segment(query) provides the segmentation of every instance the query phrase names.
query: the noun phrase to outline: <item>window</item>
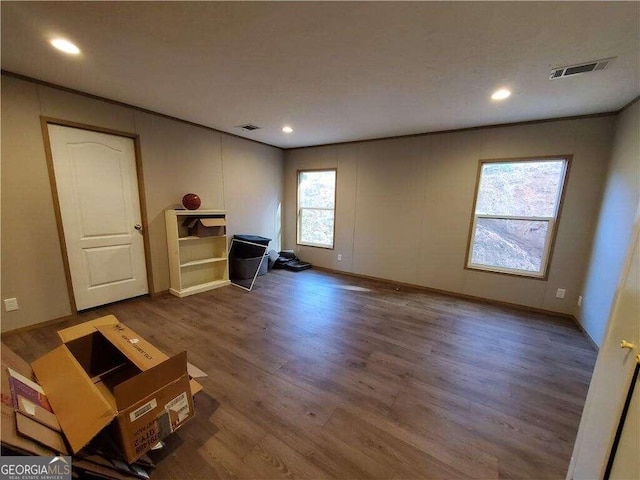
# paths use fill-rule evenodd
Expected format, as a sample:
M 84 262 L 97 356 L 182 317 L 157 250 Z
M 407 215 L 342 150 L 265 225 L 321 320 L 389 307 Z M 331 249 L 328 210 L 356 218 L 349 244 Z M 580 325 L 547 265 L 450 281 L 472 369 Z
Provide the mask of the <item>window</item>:
M 546 277 L 568 166 L 569 158 L 560 158 L 502 161 L 481 161 L 467 258 L 467 268 L 542 278 Z
M 334 241 L 336 174 L 336 169 L 327 170 L 298 171 L 297 243 L 303 245 L 333 249 Z

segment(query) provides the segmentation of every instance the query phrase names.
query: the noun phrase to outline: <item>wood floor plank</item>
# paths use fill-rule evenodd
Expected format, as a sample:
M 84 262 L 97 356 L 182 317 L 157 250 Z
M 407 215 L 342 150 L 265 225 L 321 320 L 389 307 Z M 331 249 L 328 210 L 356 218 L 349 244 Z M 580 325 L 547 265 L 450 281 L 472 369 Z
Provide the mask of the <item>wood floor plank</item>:
M 218 478 L 226 480 L 234 480 L 244 478 L 246 471 L 246 466 L 241 457 L 237 454 L 235 450 L 222 440 L 221 435 L 210 438 L 203 446 L 199 448 L 198 452 L 215 473 L 211 478 Z
M 318 468 L 289 446 L 277 438 L 271 435 L 267 435 L 254 449 L 245 459 L 245 464 L 248 471 L 248 476 L 252 475 L 258 475 L 262 478 L 275 479 L 306 479 L 310 480 L 330 478 L 324 471 Z
M 355 445 L 371 457 L 389 462 L 397 466 L 398 470 L 413 475 L 413 478 L 446 479 L 457 478 L 471 478 L 459 470 L 445 463 L 436 457 L 416 448 L 400 439 L 396 436 L 360 419 L 356 416 L 340 408 L 333 414 L 326 427 L 332 434 L 346 442 Z
M 189 360 L 209 375 L 200 381 L 205 391 L 196 397 L 196 418 L 167 439 L 167 446 L 157 455 L 160 460 L 152 479 L 243 479 L 310 478 L 361 479 L 562 479 L 567 469 L 596 356 L 590 342 L 571 320 L 478 302 L 379 281 L 311 271 L 298 274 L 278 270 L 258 278 L 252 293 L 231 286 L 180 299 L 169 295 L 137 298 L 85 311 L 75 319 L 29 331 L 1 336 L 6 344 L 30 362 L 60 344 L 56 330 L 111 313 L 169 355 L 187 350 Z
M 497 458 L 500 477 L 504 471 L 517 472 L 516 478 L 548 478 L 545 473 L 556 471 L 556 475 L 561 476 L 558 472 L 562 471 L 565 457 L 572 452 L 566 450 L 570 443 L 560 436 L 539 428 L 534 424 L 519 420 L 516 416 L 507 415 L 469 399 L 431 388 L 427 391 L 422 391 L 417 394 L 406 396 L 401 393 L 390 416 L 397 422 L 422 435 L 433 429 L 440 431 L 446 427 L 446 431 L 454 437 L 463 440 L 471 447 L 478 448 Z
M 496 456 L 486 451 L 480 446 L 470 443 L 468 435 L 450 435 L 455 425 L 447 419 L 439 422 L 424 421 L 418 416 L 409 421 L 400 422 L 395 412 L 404 407 L 397 401 L 402 398 L 402 393 L 395 402 L 390 414 L 385 418 L 352 404 L 344 409 L 359 419 L 391 435 L 397 439 L 433 457 L 469 478 L 486 479 L 498 478 L 498 460 Z
M 246 456 L 267 433 L 260 425 L 236 410 L 226 406 L 222 406 L 216 410 L 209 420 L 219 430 L 215 437 L 219 444 L 223 444 L 238 457 L 241 459 Z

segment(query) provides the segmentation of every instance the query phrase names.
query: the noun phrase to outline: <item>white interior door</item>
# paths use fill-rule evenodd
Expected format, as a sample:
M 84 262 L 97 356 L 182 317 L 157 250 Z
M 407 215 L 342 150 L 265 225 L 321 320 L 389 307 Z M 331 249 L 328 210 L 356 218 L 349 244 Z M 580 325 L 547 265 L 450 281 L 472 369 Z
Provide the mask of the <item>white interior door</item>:
M 77 309 L 81 310 L 148 293 L 148 289 L 136 169 L 134 142 L 129 138 L 56 125 L 48 125 L 56 183 L 74 294 Z
M 567 476 L 568 480 L 582 480 L 603 478 L 615 435 L 621 416 L 622 408 L 630 387 L 636 363 L 636 356 L 640 351 L 640 205 L 639 205 L 633 237 L 627 256 L 626 265 L 621 276 L 606 332 L 596 363 L 583 413 L 571 463 Z M 640 479 L 640 442 L 638 437 L 640 417 L 639 407 L 640 386 L 636 386 L 630 409 L 625 422 L 610 478 L 615 479 Z M 635 346 L 629 350 L 621 348 L 622 339 L 631 343 Z

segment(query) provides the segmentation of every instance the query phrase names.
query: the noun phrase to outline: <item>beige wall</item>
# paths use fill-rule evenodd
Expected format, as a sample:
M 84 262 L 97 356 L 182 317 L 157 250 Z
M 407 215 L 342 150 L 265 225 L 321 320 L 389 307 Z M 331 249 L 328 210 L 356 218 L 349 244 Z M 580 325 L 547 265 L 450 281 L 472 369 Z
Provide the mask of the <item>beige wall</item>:
M 223 136 L 224 195 L 228 212 L 228 235 L 239 233 L 260 235 L 272 239 L 269 248 L 279 251 L 281 243 L 281 216 L 283 167 L 282 162 L 283 153 L 281 150 L 229 136 Z
M 582 306 L 577 315 L 579 321 L 595 342 L 601 345 L 619 277 L 622 271 L 625 255 L 631 242 L 635 214 L 640 197 L 640 102 L 637 102 L 618 116 L 609 169 L 587 274 L 584 284 L 584 298 Z
M 586 273 L 605 178 L 616 116 L 611 116 L 339 145 L 287 151 L 285 164 L 281 150 L 146 113 L 4 76 L 2 80 L 2 298 L 18 297 L 20 310 L 2 314 L 3 332 L 70 314 L 39 120 L 40 114 L 140 134 L 155 291 L 165 291 L 169 285 L 163 210 L 177 205 L 186 190 L 200 194 L 206 207 L 228 209 L 230 233 L 254 233 L 275 239 L 270 248 L 296 248 L 300 257 L 320 266 L 566 313 L 577 313 L 577 301 Z M 540 281 L 472 271 L 463 269 L 478 158 L 503 158 L 560 154 L 574 154 L 562 219 L 548 281 Z M 336 167 L 338 171 L 336 249 L 328 250 L 295 246 L 296 172 L 300 168 Z M 631 179 L 628 140 L 634 136 L 632 120 L 620 120 L 615 158 L 627 158 L 618 175 L 609 176 L 608 190 L 613 178 Z M 591 283 L 601 277 L 592 260 L 585 290 L 598 291 Z M 566 300 L 555 300 L 556 288 L 567 288 Z M 624 114 L 637 122 L 637 104 Z M 600 301 L 592 294 L 585 296 L 585 302 Z M 590 320 L 582 322 L 590 329 Z
M 589 254 L 609 158 L 615 116 L 609 116 L 487 129 L 291 150 L 285 152 L 285 248 L 296 248 L 298 256 L 316 265 L 354 273 L 382 278 L 568 314 L 575 314 Z M 529 157 L 556 154 L 574 154 L 549 277 L 546 281 L 464 270 L 469 225 L 479 159 Z M 296 171 L 300 169 L 334 167 L 338 168 L 337 185 L 336 240 L 334 251 L 296 245 Z M 555 299 L 556 288 L 565 288 L 568 292 L 564 300 Z M 344 255 L 341 263 L 337 261 L 337 253 Z
M 81 123 L 140 134 L 154 286 L 156 293 L 169 288 L 168 264 L 163 210 L 178 206 L 183 193 L 196 192 L 203 198 L 203 207 L 228 209 L 229 233 L 255 233 L 276 239 L 280 237 L 279 205 L 282 201 L 282 168 L 283 152 L 279 149 L 123 107 L 27 82 L 2 75 L 2 180 L 1 189 L 2 227 L 1 265 L 2 299 L 16 297 L 21 308 L 16 312 L 2 312 L 2 332 L 66 316 L 71 314 L 58 238 L 40 125 L 40 114 Z

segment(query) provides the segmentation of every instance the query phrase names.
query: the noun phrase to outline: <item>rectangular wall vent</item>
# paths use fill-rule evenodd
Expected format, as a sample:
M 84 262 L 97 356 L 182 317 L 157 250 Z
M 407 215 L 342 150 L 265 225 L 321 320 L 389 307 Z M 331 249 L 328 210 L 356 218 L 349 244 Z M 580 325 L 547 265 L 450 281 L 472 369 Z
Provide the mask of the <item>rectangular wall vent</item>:
M 550 80 L 583 74 L 605 69 L 608 65 L 615 57 L 574 65 L 555 68 L 551 72 L 549 78 Z
M 256 130 L 262 128 L 252 124 L 244 124 L 237 127 L 247 131 L 251 131 Z

